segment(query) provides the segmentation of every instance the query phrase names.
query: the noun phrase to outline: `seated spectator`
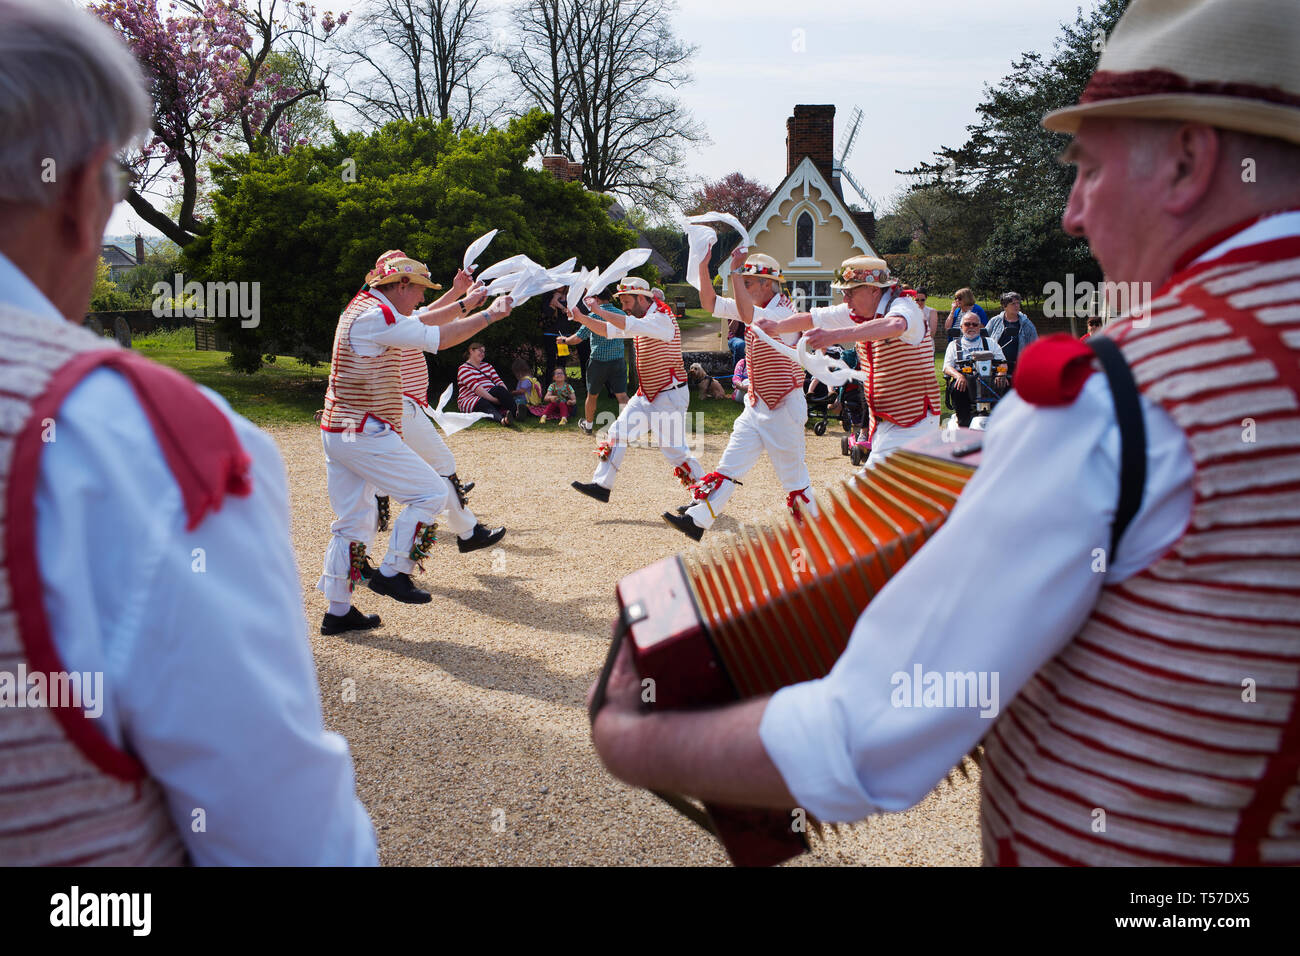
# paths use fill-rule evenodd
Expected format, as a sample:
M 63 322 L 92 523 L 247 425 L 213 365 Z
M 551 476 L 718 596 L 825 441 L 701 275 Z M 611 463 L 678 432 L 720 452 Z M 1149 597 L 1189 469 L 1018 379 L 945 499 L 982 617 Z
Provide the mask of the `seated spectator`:
M 742 357 L 736 364 L 732 374 L 733 400 L 744 403 L 748 389 L 748 378 L 746 360 Z
M 995 359 L 1001 360 L 1005 358 L 1003 350 L 980 325 L 978 317 L 971 311 L 961 316 L 961 334 L 950 341 L 946 348 L 943 365 L 943 373 L 947 381 L 947 400 L 956 415 L 960 427 L 969 427 L 973 416 L 973 407 L 966 377 L 957 366 L 959 362 L 974 353 L 982 351 L 991 352 Z M 996 388 L 1005 389 L 1008 383 L 1007 378 L 999 377 L 995 381 Z
M 986 311 L 976 303 L 974 295 L 969 288 L 961 288 L 953 295 L 953 308 L 944 328 L 950 339 L 960 334 L 959 320 L 961 315 L 968 311 L 974 312 L 979 318 L 982 326 L 987 326 L 989 321 Z
M 1081 336 L 1081 340 L 1088 340 L 1092 335 L 1100 333 L 1103 326 L 1102 318 L 1093 316 L 1088 318 L 1087 323 L 1087 331 Z
M 517 380 L 517 386 L 512 392 L 516 405 L 516 417 L 523 417 L 525 410 L 532 415 L 540 416 L 543 406 L 541 389 L 539 383 L 533 378 L 527 362 L 517 357 L 512 364 L 512 370 Z
M 1000 298 L 1004 310 L 987 323 L 986 331 L 990 339 L 998 343 L 1005 354 L 1010 371 L 1014 372 L 1019 356 L 1038 336 L 1036 329 L 1030 320 L 1020 312 L 1020 296 L 1014 292 L 1007 292 Z
M 458 409 L 463 412 L 481 412 L 492 416 L 498 423 L 508 426 L 512 423 L 515 413 L 514 397 L 491 365 L 485 362 L 486 349 L 482 343 L 476 342 L 470 345 L 467 351 L 466 362 L 460 366 L 457 374 L 458 390 Z
M 745 324 L 736 318 L 728 322 L 727 339 L 733 362 L 738 364 L 745 356 Z
M 553 375 L 553 380 L 546 393 L 540 415 L 543 421 L 552 416 L 557 417 L 560 425 L 567 425 L 568 417 L 573 414 L 576 408 L 576 394 L 573 388 L 567 381 L 567 376 L 563 368 L 555 368 Z

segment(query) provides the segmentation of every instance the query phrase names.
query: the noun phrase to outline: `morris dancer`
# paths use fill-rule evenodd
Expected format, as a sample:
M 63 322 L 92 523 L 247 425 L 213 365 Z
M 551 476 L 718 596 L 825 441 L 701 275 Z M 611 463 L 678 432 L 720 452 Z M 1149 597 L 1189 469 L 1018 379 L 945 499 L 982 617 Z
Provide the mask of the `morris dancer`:
M 739 483 L 766 451 L 787 495 L 786 505 L 798 520 L 805 509 L 816 515 L 805 458 L 804 426 L 807 418 L 807 405 L 802 389 L 803 371 L 796 362 L 780 354 L 754 334 L 751 324 L 755 316 L 777 321 L 795 313 L 791 300 L 781 292 L 781 272 L 777 260 L 757 252 L 747 258 L 739 246 L 731 257 L 732 274 L 735 278 L 736 299 L 717 297 L 709 277 L 707 259 L 700 263 L 700 297 L 702 307 L 717 318 L 744 322 L 746 359 L 749 377 L 745 408 L 735 421 L 729 442 L 715 471 L 706 475 L 691 488 L 696 503 L 679 508 L 677 514 L 664 512 L 663 519 L 697 541 L 713 524 Z M 794 334 L 785 337 L 785 344 L 792 346 L 799 337 Z
M 680 330 L 671 310 L 654 300 L 646 280 L 630 276 L 621 282 L 615 294 L 624 313 L 604 309 L 597 297 L 589 296 L 584 302 L 591 311 L 590 317 L 575 309 L 570 313 L 576 321 L 605 338 L 633 338 L 639 387 L 597 448 L 598 465 L 591 483 L 571 482 L 575 489 L 599 501 L 607 502 L 627 445 L 654 429 L 662 454 L 674 467 L 674 475 L 687 487 L 703 476 L 703 470 L 686 445 L 686 415 L 689 404 L 689 392 L 682 355 Z
M 485 294 L 480 286 L 462 300 L 411 316 L 429 288 L 437 289 L 426 266 L 395 250 L 383 254 L 365 280 L 370 289 L 359 292 L 343 312 L 336 331 L 329 382 L 321 424 L 331 504 L 337 514 L 318 586 L 330 603 L 321 625 L 322 635 L 380 626 L 379 615 L 364 615 L 351 605 L 352 588 L 362 577 L 366 546 L 374 534 L 377 515 L 373 492 L 378 487 L 406 506 L 394 525 L 387 556 L 368 582 L 370 589 L 405 603 L 428 603 L 432 595 L 411 583 L 410 572 L 428 554 L 434 540 L 435 518 L 446 506 L 450 486 L 402 438 L 403 406 L 400 364 L 402 348 L 436 351 L 461 342 L 509 313 L 509 298 L 498 299 L 488 310 L 440 325 L 448 313 L 462 313 L 482 302 Z
M 1114 393 L 1087 345 L 1056 335 L 1028 348 L 987 432 L 983 462 L 944 525 L 878 594 L 858 622 L 847 649 L 827 677 L 721 709 L 673 713 L 646 711 L 625 645 L 592 734 L 613 773 L 632 784 L 731 804 L 802 808 L 826 822 L 912 807 L 981 740 L 983 861 L 990 865 L 1300 865 L 1296 802 L 1300 640 L 1300 500 L 1300 335 L 1300 21 L 1290 0 L 1131 0 L 1077 105 L 1048 115 L 1043 125 L 1075 136 L 1064 157 L 1078 169 L 1062 222 L 1068 234 L 1085 237 L 1107 278 L 1156 290 L 1152 301 L 1106 329 L 1136 383 Z M 1017 586 L 999 589 L 996 614 L 971 614 L 988 602 L 988 586 L 977 574 L 952 576 L 954 548 L 972 568 L 994 567 L 1014 549 Z M 940 706 L 913 706 L 899 695 L 899 673 L 948 677 Z M 959 700 L 952 677 L 999 677 L 990 706 Z
M 925 317 L 913 298 L 900 294 L 900 286 L 883 260 L 864 256 L 844 260 L 832 287 L 843 292 L 844 301 L 837 306 L 816 308 L 779 321 L 758 320 L 758 327 L 769 333 L 811 330 L 806 337 L 809 348 L 817 349 L 843 342 L 856 342 L 861 367 L 869 372 L 865 393 L 870 418 L 868 467 L 891 451 L 915 439 L 934 433 L 939 427 L 941 404 L 934 366 L 935 348 Z
M 448 527 L 456 534 L 459 552 L 466 553 L 493 545 L 504 537 L 505 527 L 490 529 L 481 523 L 468 508 L 468 488 L 459 481 L 455 458 L 426 411 L 430 407 L 428 397 L 429 386 L 428 367 L 423 349 L 405 349 L 401 351 L 400 366 L 403 411 L 402 420 L 402 438 L 449 484 L 446 511 Z M 473 286 L 473 279 L 461 269 L 449 290 L 428 309 L 415 313 L 416 318 L 432 312 L 439 326 L 467 315 L 472 306 L 462 303 L 455 311 L 442 307 L 452 304 Z

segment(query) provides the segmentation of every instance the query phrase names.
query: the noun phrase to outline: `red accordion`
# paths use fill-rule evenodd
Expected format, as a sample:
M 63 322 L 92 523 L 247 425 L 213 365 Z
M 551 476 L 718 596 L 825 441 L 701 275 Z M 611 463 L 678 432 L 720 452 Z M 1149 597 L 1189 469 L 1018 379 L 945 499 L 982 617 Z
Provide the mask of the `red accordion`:
M 825 676 L 842 652 L 861 613 L 873 597 L 945 520 L 977 464 L 970 432 L 950 433 L 914 444 L 819 496 L 820 515 L 798 521 L 787 516 L 769 525 L 718 538 L 684 555 L 667 558 L 623 578 L 617 586 L 621 629 L 629 637 L 637 672 L 655 682 L 655 708 L 696 709 L 771 693 L 784 686 Z M 718 836 L 735 865 L 772 865 L 807 850 L 807 842 L 795 812 L 707 805 L 702 811 L 677 796 L 659 795 Z

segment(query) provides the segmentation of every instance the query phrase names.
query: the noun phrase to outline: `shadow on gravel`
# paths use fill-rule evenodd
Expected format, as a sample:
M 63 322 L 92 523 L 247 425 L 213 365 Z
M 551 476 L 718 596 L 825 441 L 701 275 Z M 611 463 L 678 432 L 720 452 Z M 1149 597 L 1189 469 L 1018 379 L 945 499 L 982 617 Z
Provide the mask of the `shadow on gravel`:
M 426 585 L 434 595 L 434 601 L 449 600 L 499 620 L 512 623 L 535 626 L 552 612 L 568 630 L 605 632 L 608 628 L 610 620 L 593 617 L 576 605 L 582 598 L 569 601 L 551 601 L 539 596 L 527 587 L 521 586 L 520 582 L 531 584 L 531 580 L 508 574 L 478 573 L 474 575 L 482 586 L 480 589 L 458 588 L 439 588 L 435 581 L 428 581 Z
M 555 672 L 534 658 L 507 652 L 487 650 L 446 640 L 419 640 L 373 632 L 349 632 L 339 637 L 348 643 L 398 654 L 435 665 L 463 683 L 485 689 L 525 695 L 541 701 L 584 708 L 586 691 L 599 674 L 599 666 L 580 676 Z

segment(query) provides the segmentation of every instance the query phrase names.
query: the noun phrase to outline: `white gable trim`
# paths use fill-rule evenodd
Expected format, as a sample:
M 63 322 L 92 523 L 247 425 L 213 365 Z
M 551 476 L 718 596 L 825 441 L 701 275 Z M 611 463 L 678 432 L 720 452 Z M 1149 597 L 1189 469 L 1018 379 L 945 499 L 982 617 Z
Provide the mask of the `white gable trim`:
M 809 196 L 814 187 L 831 208 L 830 215 L 839 221 L 842 231 L 849 235 L 855 246 L 863 250 L 865 255 L 879 257 L 862 233 L 850 212 L 809 157 L 805 157 L 774 191 L 768 202 L 749 231 L 751 237 L 758 246 L 758 236 L 767 230 L 772 219 L 777 216 L 781 205 L 789 199 L 804 200 L 798 202 L 784 222 L 790 225 L 801 209 L 815 205 Z M 818 225 L 825 225 L 826 221 L 819 210 L 814 214 Z

